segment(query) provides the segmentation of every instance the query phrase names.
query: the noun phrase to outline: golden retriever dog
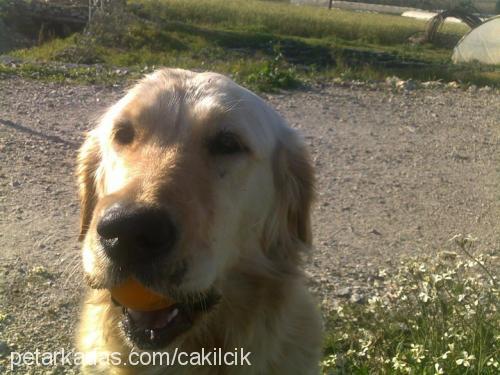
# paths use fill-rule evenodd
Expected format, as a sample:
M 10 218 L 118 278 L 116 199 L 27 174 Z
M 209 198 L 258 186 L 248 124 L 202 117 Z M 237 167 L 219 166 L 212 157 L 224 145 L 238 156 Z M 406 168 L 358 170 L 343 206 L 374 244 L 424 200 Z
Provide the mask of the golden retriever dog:
M 90 287 L 86 295 L 77 335 L 77 350 L 85 354 L 84 372 L 94 374 L 319 374 L 321 322 L 317 308 L 306 287 L 300 261 L 311 244 L 310 211 L 313 194 L 313 171 L 302 140 L 262 99 L 222 75 L 164 68 L 145 77 L 102 116 L 96 128 L 90 131 L 79 153 L 77 173 L 81 200 L 81 236 L 85 279 Z M 174 305 L 154 311 L 137 311 L 121 305 L 111 297 L 110 289 L 132 277 L 153 291 L 174 301 Z M 230 353 L 228 359 L 246 353 L 248 362 L 233 363 L 214 360 L 200 363 L 196 353 Z M 173 356 L 185 353 L 175 364 Z M 164 362 L 157 363 L 160 353 Z M 128 361 L 134 353 L 135 362 Z

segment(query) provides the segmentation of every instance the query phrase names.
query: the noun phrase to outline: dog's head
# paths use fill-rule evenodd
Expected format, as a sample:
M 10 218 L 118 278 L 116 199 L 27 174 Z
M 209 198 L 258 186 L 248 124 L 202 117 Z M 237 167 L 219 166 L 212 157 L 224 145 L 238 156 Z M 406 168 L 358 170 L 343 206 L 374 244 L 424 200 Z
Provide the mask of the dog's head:
M 210 308 L 220 297 L 224 298 L 224 289 L 235 269 L 272 269 L 277 272 L 295 272 L 300 256 L 300 250 L 309 245 L 311 240 L 309 214 L 313 190 L 313 174 L 302 141 L 280 116 L 255 95 L 220 74 L 169 70 L 156 71 L 141 81 L 107 111 L 96 128 L 90 132 L 80 151 L 77 171 L 81 202 L 81 232 L 84 271 L 90 287 L 109 289 L 132 276 L 159 294 L 167 295 L 179 303 L 163 311 L 141 313 L 124 309 L 125 330 L 138 347 L 153 348 L 163 347 L 196 324 L 197 315 L 210 314 Z

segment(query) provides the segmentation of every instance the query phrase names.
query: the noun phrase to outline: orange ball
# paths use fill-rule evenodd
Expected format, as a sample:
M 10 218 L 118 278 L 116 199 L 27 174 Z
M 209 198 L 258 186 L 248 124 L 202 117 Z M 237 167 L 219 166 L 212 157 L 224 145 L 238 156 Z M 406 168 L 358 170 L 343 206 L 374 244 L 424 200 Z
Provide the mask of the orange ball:
M 111 289 L 111 296 L 121 305 L 136 311 L 153 311 L 171 307 L 175 302 L 167 297 L 160 295 L 144 286 L 134 278 L 130 278 L 123 283 Z

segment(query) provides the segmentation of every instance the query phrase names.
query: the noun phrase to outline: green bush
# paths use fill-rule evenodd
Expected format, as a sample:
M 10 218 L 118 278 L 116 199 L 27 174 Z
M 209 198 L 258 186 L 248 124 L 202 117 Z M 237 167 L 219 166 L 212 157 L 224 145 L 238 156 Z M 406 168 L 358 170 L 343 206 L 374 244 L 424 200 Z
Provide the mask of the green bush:
M 277 89 L 292 89 L 297 87 L 300 85 L 300 81 L 294 68 L 288 66 L 284 61 L 282 52 L 279 45 L 275 45 L 273 49 L 275 56 L 272 60 L 266 61 L 262 67 L 256 72 L 249 75 L 246 79 L 245 83 L 251 86 L 255 86 L 258 90 L 265 91 L 273 91 Z

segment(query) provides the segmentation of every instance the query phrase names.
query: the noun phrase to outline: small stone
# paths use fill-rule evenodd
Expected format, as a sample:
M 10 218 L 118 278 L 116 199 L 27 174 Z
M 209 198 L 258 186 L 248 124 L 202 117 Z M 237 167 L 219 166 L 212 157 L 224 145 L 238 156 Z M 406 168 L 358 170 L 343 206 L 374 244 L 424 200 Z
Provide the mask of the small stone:
M 485 86 L 481 88 L 478 90 L 481 92 L 491 92 L 493 90 L 492 87 L 488 86 Z
M 336 291 L 335 295 L 339 297 L 349 297 L 351 296 L 351 292 L 350 288 L 346 287 L 344 288 L 342 288 Z
M 407 80 L 404 85 L 404 89 L 408 91 L 413 91 L 413 90 L 417 89 L 417 83 L 415 81 L 411 80 Z

